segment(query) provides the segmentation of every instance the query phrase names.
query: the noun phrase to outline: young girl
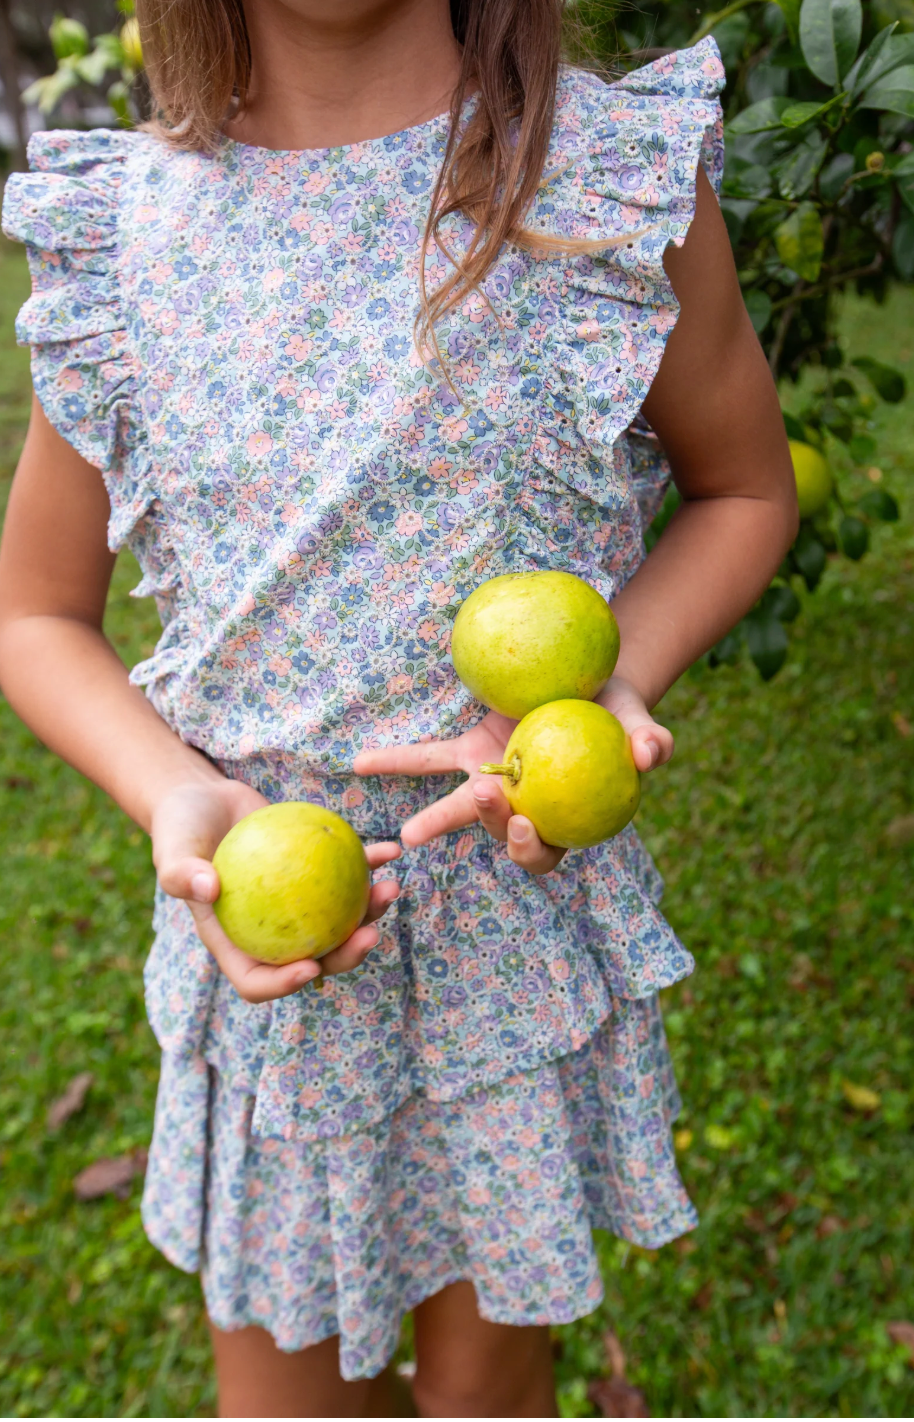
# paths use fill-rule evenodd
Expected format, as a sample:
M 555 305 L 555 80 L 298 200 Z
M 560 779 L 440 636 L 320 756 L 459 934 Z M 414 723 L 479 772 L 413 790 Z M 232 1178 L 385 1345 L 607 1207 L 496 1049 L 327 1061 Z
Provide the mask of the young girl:
M 45 132 L 31 141 L 32 173 L 9 181 L 5 230 L 28 244 L 35 286 L 18 331 L 32 345 L 36 405 L 9 508 L 0 572 L 0 675 L 11 704 L 49 745 L 100 784 L 151 834 L 159 887 L 145 990 L 163 1066 L 143 1209 L 150 1238 L 179 1268 L 202 1271 L 223 1414 L 283 1416 L 384 1412 L 383 1380 L 406 1310 L 415 1313 L 417 1407 L 427 1416 L 555 1414 L 548 1327 L 587 1315 L 602 1298 L 592 1227 L 655 1248 L 696 1225 L 669 1141 L 677 1101 L 656 996 L 693 966 L 656 908 L 661 882 L 634 832 L 563 859 L 477 770 L 500 757 L 512 724 L 470 700 L 449 663 L 449 631 L 462 598 L 506 570 L 569 568 L 611 598 L 623 638 L 618 669 L 600 699 L 625 725 L 642 772 L 668 761 L 673 739 L 649 712 L 673 681 L 756 600 L 783 556 L 797 524 L 792 474 L 775 391 L 743 305 L 713 185 L 721 174 L 720 61 L 711 39 L 609 84 L 559 62 L 561 0 L 147 0 L 138 7 L 158 119 L 143 132 Z M 308 798 L 341 812 L 365 839 L 376 881 L 367 923 L 323 961 L 272 967 L 249 960 L 217 927 L 212 852 L 231 825 L 267 801 Z M 128 675 L 100 630 L 115 550 L 134 552 L 165 629 L 154 655 Z M 664 488 L 652 437 L 627 431 L 641 409 L 667 452 L 683 504 L 648 559 L 641 536 Z

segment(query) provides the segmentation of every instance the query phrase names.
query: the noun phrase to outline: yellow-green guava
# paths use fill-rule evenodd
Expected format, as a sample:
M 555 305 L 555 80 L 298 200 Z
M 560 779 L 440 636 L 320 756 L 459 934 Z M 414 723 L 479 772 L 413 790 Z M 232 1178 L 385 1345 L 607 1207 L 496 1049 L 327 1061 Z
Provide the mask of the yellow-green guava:
M 370 892 L 370 873 L 363 847 L 354 830 L 337 814 L 311 803 L 286 802 L 263 807 L 238 822 L 220 843 L 212 859 L 222 888 L 214 906 L 219 922 L 230 939 L 245 952 L 266 963 L 281 964 L 300 959 L 320 957 L 346 940 L 364 919 Z
M 810 518 L 823 509 L 831 496 L 833 489 L 833 479 L 828 463 L 819 451 L 805 442 L 790 440 L 789 445 L 796 483 L 800 518 Z
M 543 703 L 569 698 L 593 699 L 611 676 L 618 658 L 620 638 L 616 619 L 605 599 L 585 581 L 565 571 L 545 571 L 501 575 L 484 583 L 467 598 L 458 611 L 452 634 L 452 658 L 457 675 L 478 701 L 504 715 L 519 719 Z
M 529 817 L 544 843 L 569 849 L 593 846 L 619 833 L 632 820 L 640 800 L 640 777 L 633 760 L 630 739 L 617 719 L 599 704 L 577 699 L 566 699 L 539 706 L 522 719 L 507 742 L 503 763 L 481 765 L 482 773 L 501 774 L 504 791 L 514 813 Z

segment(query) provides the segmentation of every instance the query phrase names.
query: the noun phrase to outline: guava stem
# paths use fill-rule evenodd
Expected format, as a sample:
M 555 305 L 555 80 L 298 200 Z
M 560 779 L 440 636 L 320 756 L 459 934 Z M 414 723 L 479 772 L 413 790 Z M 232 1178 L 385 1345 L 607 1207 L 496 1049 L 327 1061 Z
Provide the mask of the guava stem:
M 514 757 L 510 763 L 483 763 L 479 768 L 480 773 L 485 774 L 506 776 L 515 784 L 519 778 L 520 774 L 519 758 Z

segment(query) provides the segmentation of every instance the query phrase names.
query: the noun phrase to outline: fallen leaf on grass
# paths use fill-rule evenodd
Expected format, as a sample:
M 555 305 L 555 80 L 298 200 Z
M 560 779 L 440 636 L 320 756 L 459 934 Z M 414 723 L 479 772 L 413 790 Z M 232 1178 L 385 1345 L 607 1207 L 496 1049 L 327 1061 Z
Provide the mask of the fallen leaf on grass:
M 816 1237 L 819 1239 L 825 1239 L 845 1230 L 848 1224 L 838 1216 L 831 1214 L 826 1214 L 821 1219 L 816 1229 Z
M 72 1182 L 77 1199 L 87 1201 L 111 1194 L 123 1199 L 129 1195 L 131 1183 L 135 1177 L 144 1173 L 147 1161 L 147 1152 L 141 1148 L 130 1154 L 115 1158 L 103 1158 L 86 1167 Z
M 892 1342 L 906 1348 L 908 1352 L 908 1362 L 914 1368 L 914 1324 L 907 1321 L 894 1321 L 886 1325 L 886 1331 Z
M 899 817 L 890 822 L 883 833 L 886 840 L 892 847 L 900 847 L 914 839 L 914 814 L 908 814 Z
M 47 1128 L 55 1131 L 82 1108 L 94 1079 L 92 1072 L 83 1072 L 76 1075 L 68 1084 L 62 1095 L 53 1102 L 47 1113 Z
M 863 1113 L 871 1113 L 876 1111 L 881 1104 L 881 1095 L 869 1088 L 844 1080 L 842 1084 L 842 1091 L 845 1098 L 852 1108 Z
M 640 1390 L 625 1380 L 626 1358 L 618 1337 L 610 1330 L 604 1336 L 604 1347 L 611 1376 L 592 1380 L 588 1388 L 588 1400 L 596 1406 L 604 1417 L 625 1417 L 646 1418 L 651 1416 L 646 1400 Z
M 912 733 L 912 727 L 910 721 L 900 712 L 893 712 L 891 718 L 897 731 L 902 738 L 907 739 L 911 737 Z
M 713 1279 L 708 1279 L 697 1291 L 693 1296 L 690 1302 L 692 1307 L 702 1312 L 706 1312 L 711 1306 L 713 1302 L 714 1292 L 714 1283 Z

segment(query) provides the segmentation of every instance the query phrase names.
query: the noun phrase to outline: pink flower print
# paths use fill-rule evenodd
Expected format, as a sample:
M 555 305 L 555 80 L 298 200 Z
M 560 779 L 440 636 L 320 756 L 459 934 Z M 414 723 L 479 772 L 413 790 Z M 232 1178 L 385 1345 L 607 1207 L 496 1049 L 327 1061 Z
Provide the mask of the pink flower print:
M 404 536 L 411 536 L 420 530 L 423 525 L 423 520 L 421 515 L 417 511 L 411 510 L 407 510 L 398 517 L 395 524 L 397 531 Z
M 157 219 L 159 215 L 159 211 L 158 207 L 148 204 L 142 204 L 135 209 L 134 214 L 135 220 L 142 223 L 153 221 Z
M 356 252 L 362 249 L 365 243 L 365 239 L 363 234 L 356 232 L 350 232 L 343 240 L 341 244 L 345 250 L 352 252 Z
M 312 222 L 312 218 L 310 214 L 304 212 L 300 212 L 293 215 L 290 221 L 290 226 L 297 232 L 307 231 Z
M 600 335 L 600 326 L 596 318 L 590 318 L 580 323 L 576 328 L 576 334 L 579 340 L 586 341 L 592 341 L 598 339 Z
M 286 676 L 291 669 L 292 665 L 291 659 L 277 654 L 270 658 L 268 664 L 270 669 L 278 675 Z
M 298 387 L 296 383 L 290 375 L 285 375 L 277 382 L 276 389 L 277 393 L 287 400 L 295 394 Z
M 440 428 L 443 437 L 450 443 L 455 443 L 460 440 L 469 428 L 469 421 L 463 417 L 455 415 L 441 419 Z
M 348 406 L 346 402 L 338 399 L 331 403 L 328 410 L 328 414 L 331 419 L 337 420 L 341 420 L 348 414 Z
M 506 396 L 504 391 L 499 387 L 493 387 L 487 394 L 484 401 L 486 408 L 493 412 L 502 409 L 506 402 Z
M 417 630 L 416 635 L 419 640 L 428 643 L 437 640 L 442 630 L 436 622 L 430 620 L 426 620 L 421 623 Z
M 399 673 L 387 681 L 387 690 L 390 695 L 395 696 L 403 695 L 412 690 L 414 682 L 413 677 L 405 673 Z
M 173 309 L 169 308 L 165 308 L 159 312 L 155 323 L 160 333 L 164 335 L 168 335 L 172 333 L 180 323 L 177 312 Z
M 260 457 L 269 453 L 273 446 L 273 441 L 270 435 L 264 430 L 258 430 L 249 435 L 246 444 L 248 454 L 253 457 Z
M 437 456 L 430 461 L 427 467 L 427 472 L 430 477 L 437 480 L 446 478 L 450 475 L 453 468 L 453 464 L 443 456 Z
M 70 392 L 74 392 L 83 388 L 83 377 L 79 371 L 71 367 L 64 367 L 59 372 L 57 378 L 57 384 L 64 390 Z
M 329 242 L 334 232 L 334 227 L 332 223 L 325 221 L 318 221 L 313 226 L 311 230 L 311 239 L 316 246 L 324 246 Z
M 299 516 L 300 512 L 299 506 L 290 502 L 285 502 L 280 518 L 282 522 L 288 524 L 296 521 Z
M 344 792 L 342 798 L 342 802 L 345 808 L 350 809 L 358 808 L 365 800 L 365 795 L 361 788 L 357 786 L 349 786 Z
M 331 181 L 331 177 L 329 173 L 321 171 L 317 171 L 309 175 L 304 184 L 304 191 L 310 194 L 319 194 L 323 192 Z
M 458 493 L 467 493 L 478 487 L 478 481 L 472 471 L 464 469 L 465 470 L 458 470 L 454 476 L 449 480 L 449 486 Z
M 173 272 L 173 267 L 170 263 L 159 260 L 153 263 L 148 269 L 148 276 L 156 285 L 161 285 L 167 282 Z
M 282 1030 L 281 1035 L 284 1042 L 290 1045 L 296 1045 L 304 1039 L 305 1034 L 304 1027 L 299 1023 L 293 1023 L 285 1026 Z
M 554 980 L 559 982 L 567 980 L 571 974 L 570 966 L 567 959 L 563 957 L 558 957 L 549 966 L 549 971 L 551 976 Z
M 284 353 L 291 356 L 296 362 L 301 362 L 306 359 L 313 345 L 312 340 L 298 333 L 291 336 L 284 349 Z
M 467 1197 L 470 1203 L 481 1206 L 490 1203 L 492 1197 L 489 1189 L 483 1186 L 470 1186 L 467 1191 Z
M 453 368 L 456 378 L 466 384 L 472 383 L 478 380 L 481 374 L 481 367 L 469 355 L 459 360 Z

